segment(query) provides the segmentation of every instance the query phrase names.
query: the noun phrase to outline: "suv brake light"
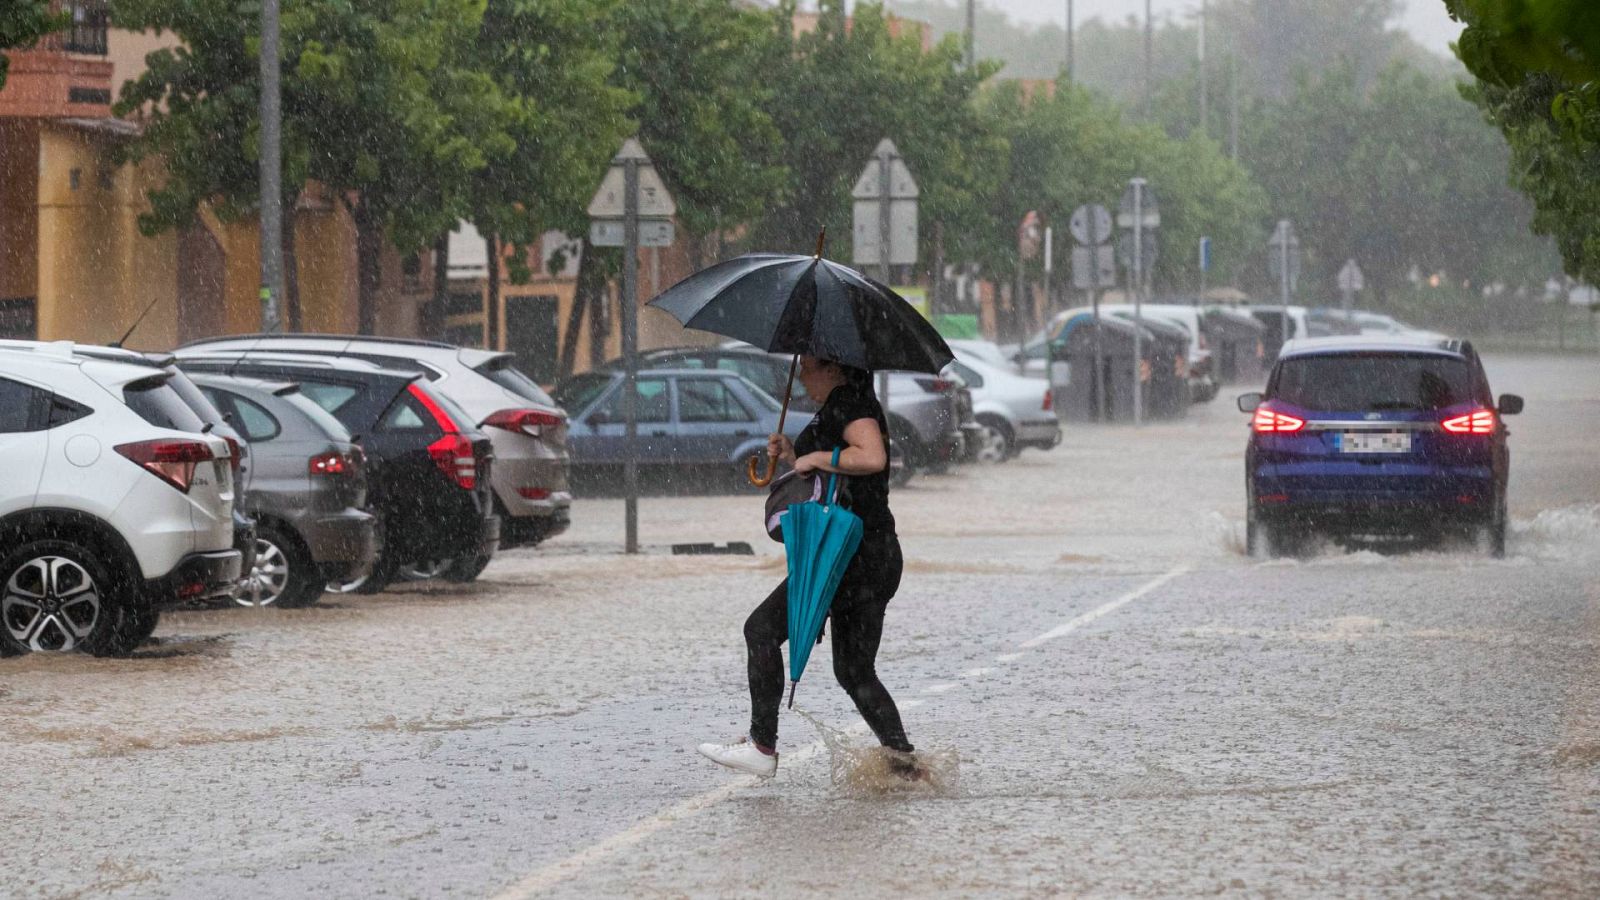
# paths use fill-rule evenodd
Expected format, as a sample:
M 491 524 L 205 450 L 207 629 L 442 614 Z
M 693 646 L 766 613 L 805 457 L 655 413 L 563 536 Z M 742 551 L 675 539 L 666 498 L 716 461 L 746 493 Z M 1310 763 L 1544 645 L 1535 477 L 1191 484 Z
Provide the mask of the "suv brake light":
M 1266 406 L 1259 406 L 1255 412 L 1253 422 L 1253 430 L 1259 433 L 1291 433 L 1300 431 L 1305 426 L 1305 420 L 1276 411 Z
M 534 437 L 542 437 L 542 428 L 559 426 L 563 419 L 556 414 L 532 409 L 507 409 L 493 413 L 483 424 Z
M 1479 434 L 1484 435 L 1493 433 L 1496 426 L 1496 420 L 1494 412 L 1489 409 L 1479 409 L 1467 414 L 1443 420 L 1440 425 L 1445 431 L 1456 434 Z
M 1049 412 L 1053 411 L 1053 391 L 1050 387 L 1046 387 L 1043 398 L 1041 410 L 1045 412 Z
M 233 437 L 223 437 L 229 445 L 231 453 L 229 464 L 236 483 L 240 474 L 243 456 L 247 452 L 246 446 Z
M 428 452 L 442 472 L 461 488 L 469 491 L 475 489 L 477 482 L 477 465 L 472 443 L 469 439 L 458 433 L 451 433 L 443 436 L 428 446 Z
M 209 444 L 198 441 L 159 439 L 154 440 L 118 445 L 114 448 L 118 453 L 184 493 L 188 493 L 193 483 L 196 464 L 216 459 Z

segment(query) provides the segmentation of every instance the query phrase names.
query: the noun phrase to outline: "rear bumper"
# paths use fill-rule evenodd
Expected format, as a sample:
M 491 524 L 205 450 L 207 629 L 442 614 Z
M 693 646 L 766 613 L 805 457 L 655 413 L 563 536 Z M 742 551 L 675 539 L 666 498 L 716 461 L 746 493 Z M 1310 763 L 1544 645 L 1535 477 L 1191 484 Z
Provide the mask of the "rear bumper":
M 311 515 L 295 523 L 315 562 L 326 570 L 332 567 L 346 572 L 359 571 L 371 566 L 381 549 L 376 517 L 364 510 L 346 509 L 337 513 Z
M 1287 486 L 1265 479 L 1256 480 L 1250 495 L 1254 513 L 1259 520 L 1298 525 L 1332 531 L 1409 532 L 1433 530 L 1437 528 L 1488 523 L 1496 516 L 1498 487 L 1493 479 L 1453 479 L 1432 479 L 1409 490 L 1336 489 Z
M 502 549 L 534 545 L 567 531 L 570 525 L 571 494 L 564 492 L 551 498 L 548 506 L 540 515 L 504 516 L 501 523 L 500 545 Z
M 170 605 L 182 600 L 208 599 L 228 595 L 241 576 L 243 555 L 238 549 L 187 554 L 167 576 L 149 583 L 151 596 L 158 607 Z
M 1052 449 L 1062 441 L 1062 432 L 1059 420 L 1052 417 L 1048 419 L 1026 420 L 1018 425 L 1017 441 L 1019 446 L 1029 448 Z

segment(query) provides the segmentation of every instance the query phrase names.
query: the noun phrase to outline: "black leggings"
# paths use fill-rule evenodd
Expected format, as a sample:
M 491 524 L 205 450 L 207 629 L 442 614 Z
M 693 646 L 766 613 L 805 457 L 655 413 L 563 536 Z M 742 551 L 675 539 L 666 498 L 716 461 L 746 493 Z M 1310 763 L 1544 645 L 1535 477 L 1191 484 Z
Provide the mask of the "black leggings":
M 887 604 L 899 587 L 903 564 L 897 536 L 868 536 L 842 579 L 830 611 L 834 674 L 882 745 L 905 752 L 912 751 L 895 703 L 876 675 L 875 665 Z M 785 685 L 785 665 L 781 649 L 787 638 L 787 580 L 783 581 L 751 614 L 744 627 L 748 650 L 748 672 L 752 705 L 751 740 L 768 748 L 776 746 L 779 712 Z

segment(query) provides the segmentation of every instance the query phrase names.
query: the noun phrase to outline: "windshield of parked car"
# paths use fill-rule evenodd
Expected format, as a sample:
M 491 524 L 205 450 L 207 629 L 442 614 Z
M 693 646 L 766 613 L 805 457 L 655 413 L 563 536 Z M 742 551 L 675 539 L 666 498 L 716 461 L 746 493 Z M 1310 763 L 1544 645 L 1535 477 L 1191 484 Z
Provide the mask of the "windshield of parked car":
M 610 374 L 590 372 L 578 375 L 564 382 L 555 389 L 553 399 L 555 404 L 573 416 L 581 414 L 605 388 L 612 380 Z
M 1283 361 L 1268 390 L 1268 396 L 1308 410 L 1335 411 L 1433 411 L 1473 400 L 1474 379 L 1468 362 L 1451 356 L 1386 353 L 1367 353 L 1293 357 Z

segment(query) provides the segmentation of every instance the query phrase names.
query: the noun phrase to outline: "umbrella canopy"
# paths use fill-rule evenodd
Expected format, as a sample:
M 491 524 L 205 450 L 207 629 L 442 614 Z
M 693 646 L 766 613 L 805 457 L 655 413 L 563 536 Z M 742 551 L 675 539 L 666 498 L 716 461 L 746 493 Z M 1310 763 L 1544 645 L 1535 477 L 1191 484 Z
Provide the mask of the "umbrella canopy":
M 802 675 L 844 573 L 860 546 L 864 529 L 861 518 L 835 504 L 837 475 L 832 475 L 822 502 L 810 501 L 791 505 L 784 519 L 783 534 L 789 573 L 787 592 L 788 638 L 791 686 L 790 707 L 793 703 L 794 689 Z M 835 449 L 833 459 L 836 467 L 841 450 Z
M 850 268 L 816 256 L 777 254 L 749 254 L 708 267 L 673 286 L 650 302 L 689 327 L 738 339 L 771 352 L 809 355 L 866 370 L 904 370 L 936 374 L 954 358 L 942 337 L 906 300 L 887 287 Z

